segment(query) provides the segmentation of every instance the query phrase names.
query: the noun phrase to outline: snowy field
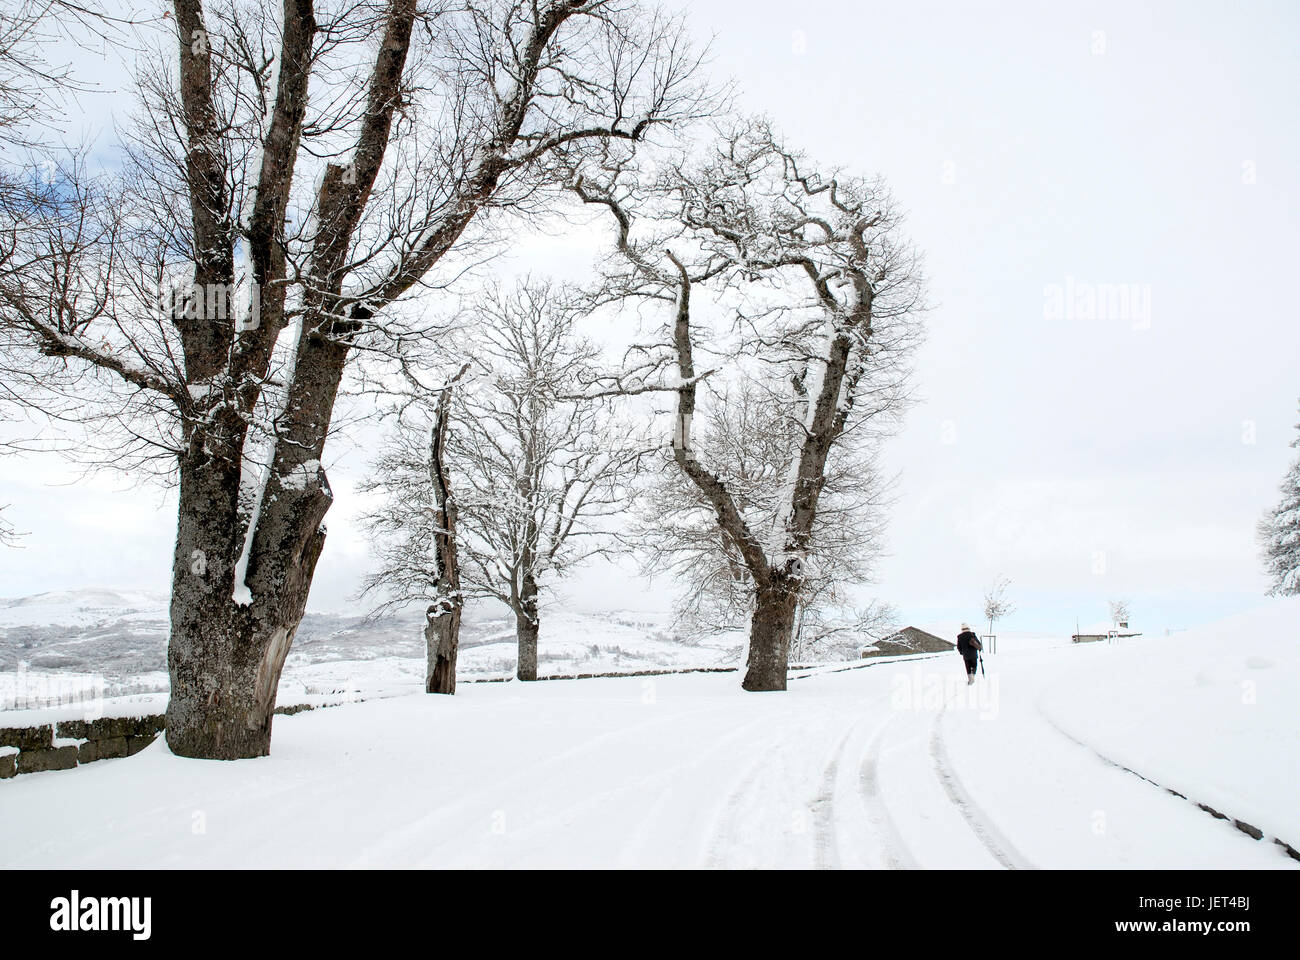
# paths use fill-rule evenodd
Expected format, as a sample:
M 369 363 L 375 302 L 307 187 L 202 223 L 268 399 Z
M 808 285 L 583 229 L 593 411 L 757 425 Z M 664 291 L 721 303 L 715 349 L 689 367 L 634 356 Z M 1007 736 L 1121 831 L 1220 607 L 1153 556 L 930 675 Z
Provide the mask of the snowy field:
M 1300 699 L 1300 597 L 1207 628 L 1116 645 L 1045 646 L 998 654 L 974 688 L 966 688 L 957 656 L 796 672 L 787 694 L 745 694 L 735 673 L 463 685 L 454 698 L 412 694 L 277 718 L 272 757 L 232 764 L 172 757 L 162 739 L 134 758 L 15 778 L 0 785 L 0 815 L 11 824 L 0 857 L 5 867 L 293 867 L 297 866 L 630 867 L 1300 868 L 1271 837 L 1300 845 L 1300 729 L 1294 706 Z M 1197 800 L 1265 831 L 1260 842 L 1193 805 Z

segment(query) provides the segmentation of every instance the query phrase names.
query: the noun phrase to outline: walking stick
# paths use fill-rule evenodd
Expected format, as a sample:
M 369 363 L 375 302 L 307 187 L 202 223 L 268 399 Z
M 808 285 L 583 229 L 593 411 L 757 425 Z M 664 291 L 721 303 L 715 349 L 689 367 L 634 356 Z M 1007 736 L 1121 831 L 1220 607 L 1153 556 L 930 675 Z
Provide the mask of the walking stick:
M 979 660 L 981 676 L 985 676 L 984 663 L 981 652 L 978 656 L 979 656 Z

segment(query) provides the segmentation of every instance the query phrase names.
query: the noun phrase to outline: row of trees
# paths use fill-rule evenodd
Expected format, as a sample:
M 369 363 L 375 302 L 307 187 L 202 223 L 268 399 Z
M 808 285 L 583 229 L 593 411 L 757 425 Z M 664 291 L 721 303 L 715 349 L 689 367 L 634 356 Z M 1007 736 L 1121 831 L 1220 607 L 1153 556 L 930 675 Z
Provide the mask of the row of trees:
M 384 392 L 394 430 L 361 490 L 379 495 L 378 506 L 365 517 L 376 561 L 361 594 L 379 598 L 377 613 L 423 599 L 427 604 L 428 692 L 453 692 L 460 615 L 465 602 L 487 598 L 506 604 L 516 619 L 519 679 L 536 679 L 540 592 L 589 558 L 623 552 L 639 556 L 647 574 L 671 576 L 684 586 L 678 613 L 689 631 L 726 632 L 742 628 L 752 613 L 753 580 L 732 540 L 721 530 L 706 498 L 674 463 L 653 409 L 634 419 L 624 408 L 627 390 L 604 390 L 600 351 L 576 331 L 589 306 L 589 294 L 527 279 L 513 288 L 488 287 L 447 327 L 447 365 L 471 357 L 445 386 L 431 390 L 410 374 Z M 865 430 L 828 465 L 790 640 L 796 658 L 826 653 L 837 644 L 850 649 L 894 626 L 892 607 L 874 603 L 863 609 L 850 606 L 854 586 L 869 581 L 881 543 L 888 486 L 879 479 L 874 443 Z M 702 453 L 733 489 L 740 510 L 769 527 L 776 522 L 774 496 L 796 448 L 796 424 L 782 409 L 778 383 L 749 379 L 717 380 L 700 434 Z
M 536 676 L 537 579 L 599 549 L 610 536 L 590 523 L 626 500 L 634 470 L 647 464 L 649 506 L 633 539 L 649 551 L 651 569 L 674 571 L 691 584 L 684 603 L 697 622 L 723 628 L 750 621 L 745 689 L 782 690 L 794 637 L 818 641 L 885 622 L 887 609 L 846 610 L 845 581 L 865 578 L 877 553 L 884 488 L 874 461 L 875 442 L 894 425 L 906 402 L 907 358 L 919 335 L 920 282 L 913 253 L 898 237 L 898 215 L 881 183 L 816 169 L 805 157 L 785 146 L 767 123 L 755 119 L 718 129 L 704 151 L 664 151 L 652 159 L 613 147 L 568 168 L 566 184 L 581 202 L 607 215 L 616 248 L 604 271 L 564 306 L 530 288 L 511 302 L 489 297 L 478 310 L 489 389 L 454 388 L 450 434 L 430 426 L 442 405 L 424 402 L 422 422 L 402 432 L 373 484 L 389 494 L 371 525 L 387 539 L 372 588 L 405 584 L 430 594 L 430 690 L 439 664 L 455 657 L 447 634 L 465 597 L 494 596 L 515 610 L 520 642 L 519 677 Z M 601 371 L 585 345 L 563 346 L 574 314 L 627 313 L 635 303 L 651 310 L 650 338 L 632 345 L 620 370 Z M 657 444 L 645 444 L 598 410 L 612 399 L 647 395 L 670 398 Z
M 492 288 L 473 300 L 472 316 L 448 333 L 447 358 L 473 357 L 443 388 L 430 390 L 412 375 L 387 392 L 395 427 L 362 490 L 380 494 L 379 506 L 365 517 L 377 561 L 361 593 L 380 597 L 379 611 L 424 599 L 428 602 L 429 692 L 453 693 L 460 612 L 467 601 L 488 598 L 505 604 L 515 616 L 519 651 L 518 678 L 536 680 L 540 585 L 543 579 L 558 580 L 583 561 L 614 551 L 621 540 L 603 520 L 623 512 L 632 500 L 638 469 L 649 448 L 648 441 L 617 416 L 607 399 L 573 395 L 597 375 L 599 351 L 576 332 L 576 305 L 550 284 L 527 281 L 512 289 Z
M 359 356 L 406 361 L 440 336 L 407 307 L 411 297 L 442 287 L 511 225 L 549 209 L 561 185 L 556 176 L 612 140 L 635 144 L 708 113 L 714 102 L 679 21 L 632 2 L 589 0 L 332 3 L 327 0 L 285 0 L 278 11 L 260 2 L 176 0 L 169 16 L 136 27 L 154 55 L 139 59 L 136 116 L 125 129 L 122 169 L 97 177 L 75 163 L 6 171 L 0 297 L 0 354 L 7 394 L 32 416 L 96 426 L 92 434 L 118 467 L 157 468 L 179 488 L 168 657 L 171 690 L 165 727 L 169 746 L 178 755 L 230 759 L 267 754 L 278 679 L 302 615 L 326 534 L 323 520 L 334 497 L 322 461 L 346 374 Z
M 750 620 L 745 690 L 783 690 L 795 630 L 826 636 L 880 612 L 826 611 L 844 577 L 863 572 L 883 490 L 871 456 L 872 440 L 891 428 L 905 403 L 909 353 L 919 336 L 922 279 L 884 184 L 813 164 L 760 120 L 700 128 L 721 103 L 679 21 L 631 0 L 458 0 L 449 3 L 284 1 L 278 12 L 252 0 L 178 0 L 163 18 L 124 24 L 87 7 L 58 3 L 22 7 L 23 24 L 122 28 L 144 47 L 120 168 L 95 172 L 74 152 L 53 149 L 0 176 L 0 401 L 33 424 L 72 429 L 81 457 L 177 484 L 179 498 L 170 610 L 168 744 L 177 755 L 229 759 L 267 754 L 279 677 L 306 604 L 334 495 L 322 463 L 356 393 L 403 421 L 375 484 L 423 510 L 376 517 L 400 552 L 430 559 L 421 570 L 391 564 L 371 582 L 396 596 L 431 595 L 430 689 L 454 689 L 455 618 L 468 595 L 494 596 L 513 607 L 522 639 L 521 675 L 536 673 L 537 580 L 609 545 L 599 518 L 618 507 L 633 476 L 662 476 L 658 497 L 682 497 L 672 518 L 689 536 L 665 538 L 660 563 L 708 573 L 692 604 L 702 618 Z M 468 324 L 416 307 L 534 220 L 584 210 L 609 226 L 611 258 L 564 310 L 537 286 L 476 299 Z M 615 321 L 640 312 L 651 332 L 611 371 L 571 335 L 572 318 L 604 312 Z M 646 397 L 665 420 L 654 443 L 618 427 L 613 401 Z M 10 130 L 23 93 L 61 75 L 17 72 L 0 117 Z M 0 43 L 0 69 L 23 46 Z
M 307 601 L 334 495 L 323 465 L 327 443 L 349 416 L 349 393 L 376 394 L 399 412 L 406 396 L 430 410 L 404 462 L 428 486 L 426 527 L 391 526 L 436 562 L 402 594 L 423 590 L 453 614 L 472 590 L 508 601 L 535 651 L 537 576 L 583 555 L 575 497 L 594 524 L 628 477 L 659 460 L 665 496 L 682 499 L 660 562 L 699 573 L 694 606 L 703 618 L 749 617 L 750 641 L 743 687 L 781 690 L 796 629 L 826 630 L 872 611 L 842 611 L 818 626 L 812 601 L 862 560 L 849 546 L 875 535 L 850 523 L 883 493 L 869 451 L 905 405 L 909 353 L 919 337 L 922 278 L 885 185 L 812 163 L 758 119 L 705 129 L 726 98 L 704 75 L 681 22 L 635 0 L 281 0 L 177 0 L 163 16 L 126 23 L 88 3 L 24 1 L 0 14 L 0 138 L 33 151 L 25 163 L 0 166 L 0 409 L 39 427 L 70 428 L 79 456 L 177 485 L 166 739 L 177 755 L 230 759 L 267 754 L 279 676 Z M 525 331 L 539 349 L 521 354 L 511 323 L 477 323 L 472 346 L 422 308 L 530 222 L 582 208 L 610 230 L 612 255 L 577 301 L 580 314 L 643 315 L 652 334 L 631 347 L 620 370 L 601 370 L 580 346 L 541 364 L 551 319 L 543 309 Z M 79 152 L 46 147 L 52 95 L 76 89 L 68 72 L 40 65 L 45 40 L 84 30 L 125 31 L 142 50 L 120 166 L 96 172 Z M 607 401 L 640 395 L 660 405 L 664 443 L 610 443 Z M 454 617 L 433 616 L 431 686 L 454 684 Z M 530 304 L 497 299 L 501 311 L 528 316 Z

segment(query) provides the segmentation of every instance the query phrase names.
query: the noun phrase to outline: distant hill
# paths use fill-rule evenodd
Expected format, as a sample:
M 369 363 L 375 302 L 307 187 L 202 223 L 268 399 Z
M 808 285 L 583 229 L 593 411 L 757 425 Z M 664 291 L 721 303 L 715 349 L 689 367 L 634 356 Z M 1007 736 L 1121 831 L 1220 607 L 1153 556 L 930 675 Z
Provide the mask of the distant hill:
M 0 600 L 0 672 L 18 671 L 20 665 L 31 674 L 49 673 L 103 676 L 117 688 L 134 690 L 165 689 L 169 599 L 162 594 L 101 588 L 85 588 Z M 577 613 L 557 606 L 543 610 L 538 669 L 542 674 L 558 674 L 735 665 L 742 645 L 740 637 L 728 636 L 698 641 L 674 633 L 665 614 L 628 611 Z M 306 614 L 285 668 L 284 682 L 327 691 L 419 680 L 425 657 L 421 609 L 373 620 L 360 615 Z M 506 676 L 515 670 L 514 620 L 487 608 L 467 611 L 462 630 L 459 671 L 462 676 Z

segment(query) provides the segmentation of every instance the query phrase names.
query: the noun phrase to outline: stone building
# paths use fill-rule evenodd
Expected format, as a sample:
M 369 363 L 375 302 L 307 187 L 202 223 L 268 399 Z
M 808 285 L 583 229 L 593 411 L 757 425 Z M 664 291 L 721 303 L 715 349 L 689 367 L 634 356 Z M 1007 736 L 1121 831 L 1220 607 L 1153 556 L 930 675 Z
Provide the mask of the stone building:
M 923 653 L 949 652 L 955 649 L 956 644 L 913 626 L 909 626 L 889 636 L 862 648 L 861 653 L 862 658 Z

